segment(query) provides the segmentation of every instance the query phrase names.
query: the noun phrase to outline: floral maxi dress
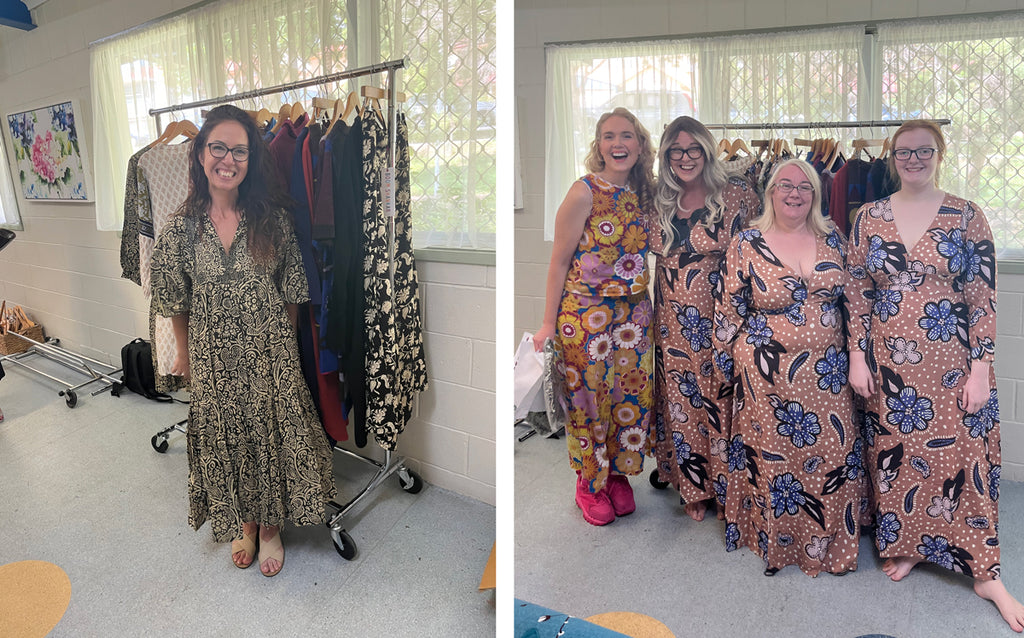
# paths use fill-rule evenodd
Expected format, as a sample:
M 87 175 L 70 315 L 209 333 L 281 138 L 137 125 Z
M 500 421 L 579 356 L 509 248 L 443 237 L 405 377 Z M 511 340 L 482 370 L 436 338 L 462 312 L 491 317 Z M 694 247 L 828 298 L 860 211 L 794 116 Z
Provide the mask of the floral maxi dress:
M 715 300 L 721 297 L 725 253 L 731 239 L 745 222 L 760 212 L 760 201 L 753 188 L 740 178 L 732 178 L 723 190 L 724 209 L 721 217 L 710 229 L 702 223 L 708 213 L 708 208 L 697 209 L 687 220 L 675 218 L 673 246 L 663 256 L 661 232 L 654 231 L 650 248 L 656 253 L 655 318 L 655 451 L 660 479 L 671 484 L 679 493 L 684 504 L 713 498 L 724 509 L 727 478 L 727 458 L 725 452 L 730 438 L 733 388 L 713 373 L 712 329 Z
M 634 476 L 642 471 L 643 456 L 649 452 L 649 413 L 652 402 L 652 350 L 648 333 L 654 311 L 646 291 L 650 275 L 646 266 L 647 236 L 646 219 L 632 190 L 615 186 L 593 174 L 580 178 L 592 192 L 592 209 L 569 270 L 557 318 L 556 350 L 565 369 L 568 421 L 566 431 L 571 466 L 588 482 L 592 493 L 602 489 L 610 473 Z
M 999 414 L 994 369 L 989 367 L 989 401 L 976 414 L 965 413 L 957 399 L 975 361 L 994 362 L 996 323 L 996 269 L 991 231 L 983 212 L 973 203 L 947 193 L 928 230 L 909 248 L 897 230 L 890 197 L 865 205 L 857 214 L 851 236 L 851 341 L 863 352 L 875 379 L 875 394 L 868 399 L 864 432 L 869 448 L 868 458 L 876 501 L 876 543 L 881 557 L 915 557 L 980 580 L 1000 578 L 1000 554 L 997 531 L 1000 466 Z
M 773 253 L 759 230 L 740 231 L 728 250 L 723 300 L 716 308 L 716 340 L 722 372 L 736 381 L 736 411 L 727 452 L 729 480 L 726 508 L 726 551 L 748 546 L 763 558 L 767 575 L 793 563 L 812 577 L 822 571 L 840 573 L 857 569 L 859 517 L 864 484 L 863 446 L 852 420 L 852 401 L 843 321 L 846 245 L 838 230 L 817 239 L 814 272 L 806 281 Z
M 209 518 L 215 541 L 224 542 L 241 537 L 242 522 L 255 521 L 265 525 L 280 525 L 286 520 L 298 525 L 319 524 L 326 520 L 325 502 L 336 495 L 330 449 L 300 368 L 296 333 L 287 316 L 286 305 L 308 302 L 308 286 L 290 221 L 282 210 L 276 214 L 285 239 L 271 265 L 257 265 L 247 245 L 247 220 L 243 217 L 227 252 L 205 213 L 196 219 L 175 215 L 161 234 L 153 253 L 152 284 L 154 308 L 165 317 L 188 313 L 188 337 L 191 383 L 187 446 L 189 466 L 189 523 L 197 530 Z

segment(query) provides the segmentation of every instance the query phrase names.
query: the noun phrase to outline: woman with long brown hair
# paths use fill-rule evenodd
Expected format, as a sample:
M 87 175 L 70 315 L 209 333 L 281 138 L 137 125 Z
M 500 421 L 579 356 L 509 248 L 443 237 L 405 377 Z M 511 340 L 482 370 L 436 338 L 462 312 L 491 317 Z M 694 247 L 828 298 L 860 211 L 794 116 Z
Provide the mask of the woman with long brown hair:
M 279 532 L 285 520 L 302 526 L 326 521 L 325 503 L 335 494 L 330 448 L 301 371 L 295 329 L 298 305 L 309 300 L 308 286 L 291 223 L 265 144 L 250 116 L 234 106 L 219 106 L 210 112 L 189 153 L 189 195 L 162 233 L 153 252 L 152 299 L 157 312 L 172 319 L 177 347 L 172 373 L 190 378 L 188 443 L 190 523 L 196 530 L 209 519 L 216 542 L 231 541 L 232 561 L 239 569 L 249 567 L 257 553 L 262 574 L 275 576 L 283 566 L 284 552 Z

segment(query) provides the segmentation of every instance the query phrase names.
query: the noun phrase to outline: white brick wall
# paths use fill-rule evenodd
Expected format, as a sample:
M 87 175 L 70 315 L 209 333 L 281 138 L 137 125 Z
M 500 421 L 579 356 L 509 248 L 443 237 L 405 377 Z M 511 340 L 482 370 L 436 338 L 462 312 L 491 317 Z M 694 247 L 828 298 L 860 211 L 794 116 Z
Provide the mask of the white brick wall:
M 515 18 L 515 90 L 517 102 L 524 189 L 524 209 L 515 212 L 515 305 L 513 334 L 502 334 L 503 347 L 515 348 L 523 331 L 535 331 L 539 326 L 544 312 L 544 281 L 552 244 L 543 241 L 545 63 L 543 45 L 547 42 L 643 37 L 811 25 L 864 20 L 880 20 L 1024 9 L 1024 0 L 874 0 L 866 3 L 848 0 L 691 0 L 683 3 L 667 0 L 639 0 L 626 6 L 616 0 L 579 0 L 562 3 L 563 8 L 547 9 L 547 0 L 517 0 Z M 1004 479 L 1024 481 L 1024 275 L 999 274 L 998 348 L 996 370 L 1001 400 Z
M 418 399 L 414 417 L 400 441 L 398 450 L 426 481 L 494 505 L 495 501 L 494 365 L 495 279 L 494 267 L 419 262 L 426 342 L 431 388 Z M 24 226 L 16 241 L 0 254 L 0 298 L 22 306 L 69 348 L 102 361 L 119 361 L 120 347 L 136 336 L 148 335 L 147 305 L 138 286 L 120 278 L 118 233 L 96 231 L 94 204 L 19 202 Z M 77 98 L 83 113 L 76 114 L 82 137 L 91 153 L 96 132 L 91 127 L 88 43 L 194 3 L 190 0 L 109 0 L 99 3 L 74 0 L 49 0 L 32 13 L 38 28 L 28 33 L 5 27 L 0 43 L 0 115 L 45 105 L 57 99 Z M 372 444 L 360 452 L 380 459 L 380 451 Z

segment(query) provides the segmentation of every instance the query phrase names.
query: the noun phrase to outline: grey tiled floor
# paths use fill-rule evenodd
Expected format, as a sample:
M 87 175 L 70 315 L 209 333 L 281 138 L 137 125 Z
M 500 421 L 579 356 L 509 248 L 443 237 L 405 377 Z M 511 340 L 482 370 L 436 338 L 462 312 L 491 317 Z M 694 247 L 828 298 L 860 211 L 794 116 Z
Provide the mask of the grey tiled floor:
M 679 637 L 852 637 L 881 633 L 897 637 L 1015 636 L 1000 617 L 994 605 L 975 596 L 968 580 L 932 566 L 917 566 L 904 582 L 893 583 L 883 574 L 870 537 L 861 537 L 859 571 L 840 577 L 824 574 L 812 579 L 791 565 L 770 578 L 763 575 L 760 559 L 748 549 L 724 552 L 724 525 L 711 515 L 699 524 L 685 515 L 671 489 L 656 492 L 650 485 L 647 472 L 631 480 L 638 511 L 600 529 L 584 522 L 573 500 L 574 474 L 569 468 L 564 439 L 546 439 L 536 436 L 515 445 L 515 597 L 579 617 L 612 611 L 631 611 L 646 614 L 666 624 Z M 1024 484 L 1006 482 L 1001 485 L 1000 533 L 1005 584 L 1019 598 L 1024 597 Z
M 7 364 L 7 377 L 0 382 L 0 404 L 7 418 L 0 425 L 0 564 L 23 560 L 48 560 L 64 569 L 73 585 L 70 606 L 51 637 L 185 636 L 494 636 L 495 628 L 494 594 L 476 589 L 495 536 L 495 508 L 429 484 L 417 495 L 407 494 L 393 478 L 377 490 L 346 519 L 346 527 L 359 548 L 355 561 L 345 561 L 335 551 L 327 527 L 285 528 L 286 561 L 282 573 L 265 579 L 255 566 L 243 571 L 231 565 L 228 545 L 213 543 L 208 526 L 194 533 L 186 521 L 187 463 L 183 436 L 172 434 L 166 455 L 154 452 L 149 439 L 156 431 L 184 417 L 186 406 L 157 404 L 127 392 L 118 398 L 81 392 L 77 408 L 68 409 L 52 383 Z M 371 475 L 363 465 L 336 455 L 335 470 L 342 501 L 352 497 Z

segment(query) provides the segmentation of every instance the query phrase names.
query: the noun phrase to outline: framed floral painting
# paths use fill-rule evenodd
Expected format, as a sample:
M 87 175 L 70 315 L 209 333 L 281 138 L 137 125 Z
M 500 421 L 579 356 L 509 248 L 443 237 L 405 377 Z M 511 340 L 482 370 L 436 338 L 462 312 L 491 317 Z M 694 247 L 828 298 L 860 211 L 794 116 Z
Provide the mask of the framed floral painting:
M 14 181 L 20 183 L 23 195 L 28 200 L 49 200 L 88 201 L 86 155 L 76 122 L 74 100 L 36 109 L 7 115 L 15 159 L 15 164 L 12 170 Z

